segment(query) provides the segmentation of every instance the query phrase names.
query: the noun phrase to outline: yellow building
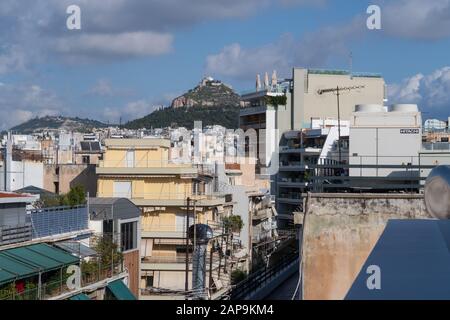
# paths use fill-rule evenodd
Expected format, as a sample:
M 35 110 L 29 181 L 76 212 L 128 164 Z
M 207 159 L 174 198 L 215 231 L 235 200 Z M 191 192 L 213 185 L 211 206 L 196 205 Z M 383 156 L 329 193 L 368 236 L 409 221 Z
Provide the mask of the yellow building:
M 141 289 L 166 289 L 178 291 L 185 289 L 185 268 L 186 254 L 185 235 L 187 216 L 187 199 L 191 198 L 190 223 L 205 223 L 216 227 L 222 216 L 231 214 L 233 206 L 229 197 L 216 195 L 214 191 L 213 176 L 190 164 L 174 164 L 169 160 L 170 140 L 153 139 L 105 139 L 105 149 L 104 158 L 97 167 L 98 183 L 98 197 L 127 197 L 142 210 L 141 251 Z M 141 290 L 148 294 L 149 290 Z

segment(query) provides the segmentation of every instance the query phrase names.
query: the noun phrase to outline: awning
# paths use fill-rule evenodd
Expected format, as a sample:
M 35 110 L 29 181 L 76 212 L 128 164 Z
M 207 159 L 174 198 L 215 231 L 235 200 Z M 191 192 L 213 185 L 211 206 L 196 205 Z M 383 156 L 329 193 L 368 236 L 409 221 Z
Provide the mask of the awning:
M 122 280 L 117 280 L 108 284 L 107 287 L 111 292 L 117 300 L 136 300 L 135 296 L 133 295 L 129 289 L 124 283 Z
M 33 245 L 21 247 L 0 251 L 0 284 L 10 282 L 19 279 L 21 279 L 36 275 L 40 272 L 44 273 L 53 270 L 59 269 L 66 266 L 79 263 L 79 259 L 76 257 L 62 250 L 46 244 L 37 244 Z
M 81 293 L 79 294 L 78 294 L 69 298 L 69 300 L 91 300 L 86 294 L 82 293 Z

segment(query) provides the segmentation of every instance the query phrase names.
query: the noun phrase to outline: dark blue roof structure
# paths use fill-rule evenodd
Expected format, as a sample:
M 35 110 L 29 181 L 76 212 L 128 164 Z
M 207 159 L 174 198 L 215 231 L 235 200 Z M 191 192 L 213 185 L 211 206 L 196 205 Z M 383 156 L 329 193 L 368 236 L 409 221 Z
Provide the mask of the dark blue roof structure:
M 346 296 L 346 300 L 450 300 L 450 220 L 391 220 L 389 222 Z M 370 290 L 367 285 L 367 281 L 371 274 L 366 272 L 370 265 L 378 266 L 380 270 L 380 280 L 381 288 Z

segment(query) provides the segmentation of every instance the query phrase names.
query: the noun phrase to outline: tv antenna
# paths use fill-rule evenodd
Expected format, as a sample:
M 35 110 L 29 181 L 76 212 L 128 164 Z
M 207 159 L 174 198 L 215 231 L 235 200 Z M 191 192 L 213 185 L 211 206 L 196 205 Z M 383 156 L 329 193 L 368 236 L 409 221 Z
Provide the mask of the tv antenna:
M 365 88 L 364 84 L 357 86 L 341 87 L 337 86 L 336 88 L 318 89 L 318 94 L 321 95 L 327 93 L 335 93 L 337 97 L 337 103 L 338 123 L 338 145 L 339 161 L 340 165 L 342 163 L 341 144 L 341 130 L 340 109 L 340 95 L 342 91 L 351 91 Z

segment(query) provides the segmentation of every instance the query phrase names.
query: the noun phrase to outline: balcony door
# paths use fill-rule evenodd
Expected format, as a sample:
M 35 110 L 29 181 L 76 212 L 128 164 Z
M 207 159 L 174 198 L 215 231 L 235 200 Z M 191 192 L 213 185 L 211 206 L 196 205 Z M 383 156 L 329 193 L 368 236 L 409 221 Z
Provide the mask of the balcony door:
M 131 199 L 132 195 L 132 182 L 130 181 L 115 181 L 113 185 L 113 196 L 116 197 L 123 198 L 127 198 Z
M 126 155 L 126 167 L 131 168 L 135 167 L 135 151 L 133 150 L 127 150 Z

